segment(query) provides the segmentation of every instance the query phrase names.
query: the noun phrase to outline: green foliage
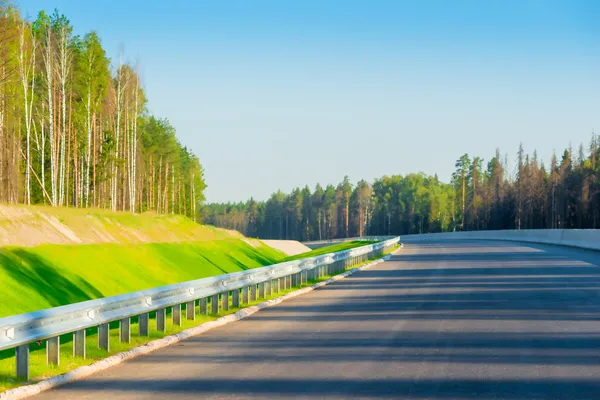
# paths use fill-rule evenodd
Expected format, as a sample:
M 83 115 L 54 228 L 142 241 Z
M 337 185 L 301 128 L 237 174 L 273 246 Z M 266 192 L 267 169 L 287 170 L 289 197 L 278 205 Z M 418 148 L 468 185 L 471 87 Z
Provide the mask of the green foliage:
M 0 281 L 4 287 L 0 294 L 0 317 L 23 313 L 103 297 L 116 295 L 154 287 L 233 272 L 277 263 L 284 257 L 281 253 L 261 244 L 249 244 L 240 239 L 187 243 L 152 243 L 131 245 L 115 244 L 80 245 L 45 245 L 29 248 L 4 247 L 0 249 Z
M 312 257 L 346 250 L 374 243 L 369 241 L 349 241 L 351 242 L 346 242 L 323 247 L 307 252 L 299 254 L 292 256 L 287 257 L 282 261 L 289 261 Z
M 13 5 L 0 3 L 0 94 L 0 115 L 4 115 L 0 150 L 1 170 L 11 172 L 0 180 L 0 203 L 50 204 L 54 206 L 95 207 L 135 212 L 151 210 L 167 214 L 179 213 L 199 220 L 198 206 L 204 199 L 205 184 L 201 165 L 197 157 L 177 140 L 174 129 L 166 119 L 157 119 L 146 110 L 147 99 L 136 67 L 122 62 L 123 53 L 112 66 L 97 32 L 89 32 L 82 36 L 73 35 L 74 28 L 68 18 L 57 10 L 49 14 L 42 10 L 32 23 L 24 20 Z
M 575 158 L 570 148 L 563 152 L 560 160 L 554 155 L 548 168 L 539 160 L 536 151 L 529 157 L 520 145 L 517 155 L 516 176 L 512 177 L 506 171 L 511 169 L 498 150 L 486 165 L 483 158 L 463 154 L 456 162 L 450 183 L 440 182 L 438 178 L 421 173 L 415 174 L 384 176 L 370 184 L 362 180 L 353 187 L 346 176 L 337 186 L 328 185 L 325 189 L 318 184 L 312 194 L 308 188 L 294 190 L 288 195 L 278 191 L 262 207 L 260 202 L 257 206 L 259 215 L 253 217 L 259 224 L 253 226 L 252 234 L 262 238 L 310 240 L 369 235 L 409 234 L 461 230 L 567 228 L 600 228 L 600 149 L 598 137 L 594 133 L 587 151 L 581 145 Z M 202 211 L 206 223 L 247 232 L 247 203 L 206 204 Z

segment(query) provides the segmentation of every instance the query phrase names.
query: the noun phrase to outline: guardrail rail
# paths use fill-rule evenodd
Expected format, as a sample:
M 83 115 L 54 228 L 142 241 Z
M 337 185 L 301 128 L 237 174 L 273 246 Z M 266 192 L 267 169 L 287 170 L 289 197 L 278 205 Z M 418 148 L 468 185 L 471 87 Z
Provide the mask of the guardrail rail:
M 348 238 L 328 239 L 324 240 L 301 242 L 306 246 L 312 249 L 316 249 L 334 244 L 342 243 L 346 242 L 355 241 L 369 241 L 376 242 L 389 240 L 394 238 L 397 236 L 364 236 L 360 237 L 352 237 Z
M 182 309 L 187 320 L 195 320 L 196 310 L 201 314 L 217 314 L 220 310 L 227 311 L 230 305 L 237 307 L 321 277 L 340 273 L 346 269 L 387 252 L 399 242 L 400 237 L 387 237 L 384 241 L 339 252 L 228 274 L 206 278 L 120 295 L 77 303 L 0 319 L 0 351 L 14 348 L 16 352 L 16 377 L 29 380 L 29 344 L 45 340 L 47 364 L 60 364 L 60 336 L 68 334 L 73 334 L 73 356 L 86 358 L 86 328 L 98 327 L 98 347 L 109 351 L 110 322 L 119 321 L 120 341 L 129 344 L 131 337 L 131 317 L 138 316 L 139 336 L 149 336 L 150 311 L 156 313 L 156 331 L 166 332 L 167 311 L 170 307 L 173 326 L 182 324 Z

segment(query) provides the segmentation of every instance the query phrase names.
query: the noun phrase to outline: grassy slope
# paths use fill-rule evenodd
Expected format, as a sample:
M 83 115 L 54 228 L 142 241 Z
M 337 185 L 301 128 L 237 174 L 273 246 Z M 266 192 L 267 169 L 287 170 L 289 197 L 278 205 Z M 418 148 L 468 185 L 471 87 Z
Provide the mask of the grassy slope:
M 178 327 L 172 325 L 170 316 L 167 320 L 166 333 L 155 331 L 154 313 L 150 313 L 150 337 L 141 337 L 137 335 L 138 329 L 136 317 L 132 319 L 132 336 L 129 344 L 119 342 L 119 333 L 118 324 L 111 324 L 110 339 L 110 351 L 102 350 L 97 347 L 97 332 L 95 328 L 87 329 L 87 359 L 74 358 L 72 354 L 72 335 L 61 336 L 61 366 L 51 366 L 46 364 L 45 342 L 38 344 L 34 343 L 30 344 L 31 356 L 31 370 L 32 382 L 68 371 L 80 366 L 90 364 L 94 361 L 115 353 L 127 350 L 163 336 L 179 332 L 183 329 L 192 327 L 214 319 L 220 316 L 236 312 L 237 308 L 230 307 L 229 311 L 225 312 L 221 310 L 218 315 L 196 315 L 196 321 L 183 320 L 183 326 Z M 14 350 L 0 352 L 0 392 L 20 385 L 25 382 L 14 378 L 15 370 Z M 292 288 L 266 297 L 265 299 L 277 297 L 285 293 L 298 289 Z M 312 281 L 300 286 L 308 286 L 316 281 Z M 325 276 L 318 280 L 324 280 L 329 278 Z M 253 305 L 264 300 L 258 299 Z
M 310 257 L 314 257 L 320 255 L 341 251 L 374 243 L 369 241 L 353 241 L 351 242 L 346 242 L 330 246 L 322 247 L 318 249 L 303 253 L 292 256 L 286 257 L 284 261 L 288 261 L 300 259 Z
M 20 245 L 0 248 L 0 317 L 96 298 L 257 267 L 283 261 L 285 255 L 257 241 L 247 239 L 237 233 L 200 225 L 179 216 L 135 215 L 95 210 L 81 210 L 39 207 L 10 207 L 0 205 L 0 243 Z M 61 338 L 61 366 L 46 366 L 44 344 L 30 343 L 32 380 L 54 375 L 146 342 L 164 335 L 156 331 L 152 322 L 150 339 L 133 335 L 131 344 L 118 343 L 118 325 L 112 324 L 110 353 L 97 348 L 95 328 L 88 329 L 87 360 L 72 358 L 71 335 Z M 14 378 L 14 350 L 0 351 L 0 391 L 23 384 Z M 298 258 L 341 250 L 366 244 L 366 242 L 351 242 L 320 249 L 293 257 Z M 196 321 L 184 321 L 183 327 L 174 327 L 168 322 L 167 335 L 212 319 L 218 316 L 199 316 Z M 93 244 L 73 244 L 73 236 L 79 242 Z
M 248 244 L 245 240 L 232 239 L 189 243 L 150 243 L 129 245 L 111 244 L 83 245 L 44 245 L 28 248 L 0 247 L 0 280 L 2 287 L 0 294 L 0 317 L 6 316 L 102 297 L 110 296 L 163 285 L 243 270 L 279 262 L 283 255 L 267 246 L 258 243 Z
M 185 217 L 174 215 L 158 215 L 153 213 L 135 214 L 94 209 L 55 208 L 42 206 L 0 205 L 0 317 L 7 316 L 96 298 L 109 296 L 276 263 L 283 258 L 283 254 L 255 240 L 249 240 L 236 232 L 200 225 Z

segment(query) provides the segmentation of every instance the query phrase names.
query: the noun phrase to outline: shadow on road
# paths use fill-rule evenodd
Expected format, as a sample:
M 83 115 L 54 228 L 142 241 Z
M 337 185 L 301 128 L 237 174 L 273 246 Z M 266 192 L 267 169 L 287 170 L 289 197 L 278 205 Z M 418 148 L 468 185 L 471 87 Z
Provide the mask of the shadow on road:
M 119 372 L 67 385 L 60 393 L 72 395 L 95 393 L 99 395 L 107 388 L 126 397 L 134 392 L 138 398 L 155 397 L 265 398 L 294 397 L 327 398 L 462 399 L 600 399 L 600 281 L 599 254 L 545 246 L 522 246 L 492 243 L 445 243 L 419 246 L 418 251 L 406 250 L 393 257 L 391 262 L 354 275 L 313 293 L 262 311 L 241 322 L 189 340 L 185 347 L 158 352 L 125 365 L 123 371 L 169 371 L 169 366 L 186 371 L 187 377 L 175 374 L 141 380 Z

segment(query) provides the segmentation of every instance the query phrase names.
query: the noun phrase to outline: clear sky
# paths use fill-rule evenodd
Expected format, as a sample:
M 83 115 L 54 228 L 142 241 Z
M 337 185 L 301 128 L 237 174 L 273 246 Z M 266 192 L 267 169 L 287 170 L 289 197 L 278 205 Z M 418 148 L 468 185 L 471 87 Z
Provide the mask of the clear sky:
M 139 61 L 151 113 L 171 120 L 182 143 L 194 149 L 205 169 L 208 201 L 237 201 L 249 198 L 264 199 L 278 189 L 288 191 L 297 186 L 336 183 L 347 175 L 354 181 L 399 173 L 417 172 L 436 173 L 446 181 L 451 175 L 455 160 L 464 152 L 489 160 L 498 146 L 513 161 L 520 141 L 530 153 L 535 148 L 547 163 L 554 149 L 560 152 L 570 144 L 588 143 L 592 130 L 600 131 L 600 1 L 433 1 L 271 0 L 208 1 L 100 0 L 19 0 L 21 11 L 33 18 L 39 10 L 57 8 L 71 20 L 78 35 L 96 29 L 112 59 L 116 59 L 121 44 L 130 62 Z

